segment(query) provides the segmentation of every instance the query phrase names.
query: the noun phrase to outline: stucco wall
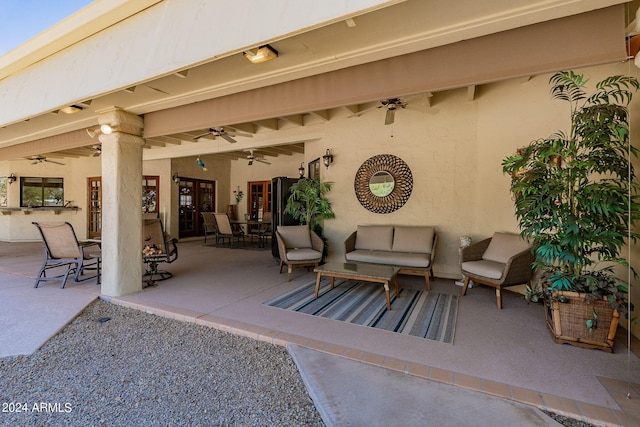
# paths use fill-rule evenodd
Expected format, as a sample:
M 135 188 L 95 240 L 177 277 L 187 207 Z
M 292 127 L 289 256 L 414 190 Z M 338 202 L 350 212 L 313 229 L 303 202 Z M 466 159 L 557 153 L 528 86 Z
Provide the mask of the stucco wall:
M 87 178 L 101 175 L 100 157 L 52 159 L 65 164 L 61 165 L 45 162 L 32 165 L 30 160 L 19 160 L 3 162 L 3 171 L 0 175 L 4 176 L 13 173 L 18 177 L 17 181 L 8 187 L 8 207 L 20 207 L 20 177 L 55 177 L 64 179 L 64 198 L 65 202 L 71 201 L 71 206 L 78 206 L 81 210 L 64 212 L 54 215 L 51 211 L 33 212 L 26 214 L 22 212 L 13 212 L 9 215 L 0 215 L 0 239 L 6 241 L 36 241 L 40 240 L 37 229 L 30 223 L 34 221 L 47 222 L 67 221 L 72 224 L 79 239 L 86 239 L 87 233 Z
M 569 129 L 569 106 L 564 102 L 552 100 L 549 91 L 549 74 L 526 79 L 512 80 L 484 86 L 478 89 L 473 100 L 469 100 L 466 88 L 436 95 L 432 100 L 432 107 L 421 112 L 408 109 L 397 111 L 394 125 L 384 126 L 384 110 L 376 110 L 357 118 L 334 120 L 327 123 L 327 139 L 307 144 L 305 156 L 308 161 L 331 148 L 336 160 L 329 169 L 321 168 L 322 180 L 335 182 L 334 188 L 330 195 L 337 219 L 325 221 L 325 232 L 330 242 L 329 257 L 333 260 L 343 260 L 342 242 L 360 224 L 435 225 L 440 237 L 434 268 L 435 276 L 459 278 L 458 258 L 459 236 L 470 236 L 475 241 L 491 236 L 496 231 L 519 232 L 509 189 L 510 178 L 502 173 L 501 163 L 504 158 L 535 139 L 546 137 L 556 131 Z M 405 206 L 391 214 L 373 214 L 360 205 L 354 193 L 354 177 L 359 166 L 370 156 L 389 153 L 401 157 L 413 171 L 414 191 Z M 640 79 L 640 70 L 627 64 L 613 64 L 579 70 L 590 78 L 591 86 L 609 75 L 630 74 Z M 631 106 L 631 141 L 637 148 L 640 144 L 640 131 L 635 124 L 640 122 L 640 94 L 636 94 Z M 636 270 L 640 269 L 640 250 L 637 245 L 631 245 L 622 252 Z M 638 281 L 632 279 L 631 301 L 640 308 L 640 293 Z M 631 328 L 635 336 L 640 334 L 640 325 Z M 640 161 L 634 159 L 636 170 L 640 167 Z

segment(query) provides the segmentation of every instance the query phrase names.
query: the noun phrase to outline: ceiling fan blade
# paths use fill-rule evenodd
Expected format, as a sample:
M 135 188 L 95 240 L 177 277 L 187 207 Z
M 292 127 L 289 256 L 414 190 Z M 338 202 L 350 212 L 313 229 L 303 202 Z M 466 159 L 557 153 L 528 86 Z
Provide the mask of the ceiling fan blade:
M 395 108 L 388 108 L 386 113 L 385 120 L 385 125 L 389 125 L 394 123 L 395 113 Z
M 201 138 L 211 134 L 211 132 L 209 132 L 199 135 L 195 136 L 191 139 L 196 140 L 197 140 Z
M 65 165 L 65 163 L 60 162 L 52 160 L 46 159 L 46 158 L 42 160 L 45 162 L 47 162 L 56 164 L 61 165 Z
M 236 143 L 237 141 L 230 136 L 225 132 L 223 133 L 221 133 L 218 135 L 227 141 L 231 143 Z
M 240 132 L 232 131 L 224 131 L 224 133 L 225 133 L 232 136 L 236 136 L 252 138 L 253 136 L 252 134 Z
M 258 158 L 255 159 L 255 160 L 264 164 L 271 165 L 271 163 L 266 160 Z

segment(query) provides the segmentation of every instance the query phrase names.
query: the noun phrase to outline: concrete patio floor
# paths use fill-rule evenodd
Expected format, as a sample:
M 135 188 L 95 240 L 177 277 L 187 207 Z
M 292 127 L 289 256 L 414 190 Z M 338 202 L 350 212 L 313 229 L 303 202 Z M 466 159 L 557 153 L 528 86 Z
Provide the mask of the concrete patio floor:
M 47 340 L 30 332 L 42 329 L 44 335 L 53 335 L 94 298 L 99 297 L 116 304 L 183 321 L 193 322 L 280 345 L 295 345 L 347 360 L 384 368 L 414 378 L 446 384 L 543 409 L 601 425 L 640 425 L 640 359 L 627 349 L 625 332 L 621 327 L 614 354 L 555 344 L 546 330 L 542 306 L 527 304 L 520 295 L 505 291 L 503 311 L 496 309 L 494 290 L 485 287 L 473 288 L 460 301 L 454 343 L 448 344 L 291 312 L 263 305 L 264 301 L 285 291 L 314 280 L 314 274 L 302 269 L 294 269 L 293 280 L 287 283 L 285 274 L 278 274 L 278 264 L 268 251 L 217 248 L 203 245 L 201 240 L 180 243 L 180 259 L 166 267 L 175 277 L 138 293 L 117 298 L 100 297 L 100 287 L 93 280 L 80 284 L 70 281 L 65 289 L 59 289 L 59 282 L 42 283 L 37 289 L 32 288 L 33 278 L 41 263 L 42 249 L 40 243 L 0 243 L 0 322 L 13 327 L 0 331 L 0 349 L 10 342 L 31 340 L 31 353 Z M 461 290 L 452 280 L 436 279 L 433 284 L 433 291 L 458 294 Z M 423 289 L 424 282 L 418 277 L 400 276 L 401 286 Z M 53 310 L 25 310 L 26 314 L 18 319 L 15 308 L 37 303 Z M 19 335 L 9 336 L 11 329 L 19 330 L 25 328 Z

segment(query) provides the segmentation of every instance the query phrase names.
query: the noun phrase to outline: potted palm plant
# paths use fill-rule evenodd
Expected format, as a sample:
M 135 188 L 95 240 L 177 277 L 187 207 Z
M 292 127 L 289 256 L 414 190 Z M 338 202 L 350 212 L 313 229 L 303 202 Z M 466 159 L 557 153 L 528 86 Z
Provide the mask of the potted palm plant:
M 629 316 L 628 283 L 620 278 L 616 271 L 619 266 L 631 269 L 621 253 L 625 243 L 634 242 L 638 236 L 633 230 L 633 225 L 640 215 L 638 193 L 631 156 L 637 156 L 637 149 L 629 143 L 628 105 L 639 84 L 636 79 L 623 76 L 612 76 L 596 84 L 594 92 L 588 96 L 585 90 L 588 78 L 570 71 L 562 71 L 550 77 L 552 98 L 570 103 L 570 133 L 559 131 L 546 138 L 534 141 L 502 161 L 503 171 L 511 176 L 511 190 L 522 236 L 533 241 L 536 258 L 534 267 L 540 270 L 546 299 L 547 325 L 556 342 L 612 351 L 619 313 Z
M 284 212 L 290 214 L 302 224 L 308 224 L 311 230 L 315 231 L 324 241 L 324 254 L 325 258 L 327 254 L 327 241 L 322 232 L 322 221 L 325 219 L 333 219 L 335 216 L 330 201 L 326 198 L 326 194 L 332 189 L 333 182 L 321 182 L 319 178 L 310 179 L 306 178 L 302 178 L 290 187 L 290 195 L 287 201 Z

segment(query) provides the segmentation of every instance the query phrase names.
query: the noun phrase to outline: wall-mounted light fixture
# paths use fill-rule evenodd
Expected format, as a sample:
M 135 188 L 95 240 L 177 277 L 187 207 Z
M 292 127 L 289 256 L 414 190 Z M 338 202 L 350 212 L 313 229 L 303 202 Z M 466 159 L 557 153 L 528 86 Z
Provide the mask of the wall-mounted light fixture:
M 327 169 L 333 162 L 333 156 L 330 151 L 330 149 L 326 149 L 326 153 L 322 157 L 323 164 L 324 164 Z
M 299 176 L 300 178 L 304 177 L 305 173 L 305 170 L 303 164 L 305 163 L 301 163 L 300 167 L 298 169 Z
M 100 129 L 103 134 L 111 134 L 113 131 L 113 127 L 107 124 L 102 124 L 104 125 L 101 125 Z
M 172 179 L 174 183 L 178 184 L 180 181 L 180 177 L 179 177 L 177 172 L 173 174 Z
M 253 49 L 243 52 L 244 56 L 251 62 L 255 64 L 265 62 L 274 59 L 278 57 L 278 52 L 274 48 L 267 44 L 259 47 L 257 49 Z
M 7 177 L 7 180 L 8 184 L 11 184 L 17 180 L 16 174 L 12 173 Z

